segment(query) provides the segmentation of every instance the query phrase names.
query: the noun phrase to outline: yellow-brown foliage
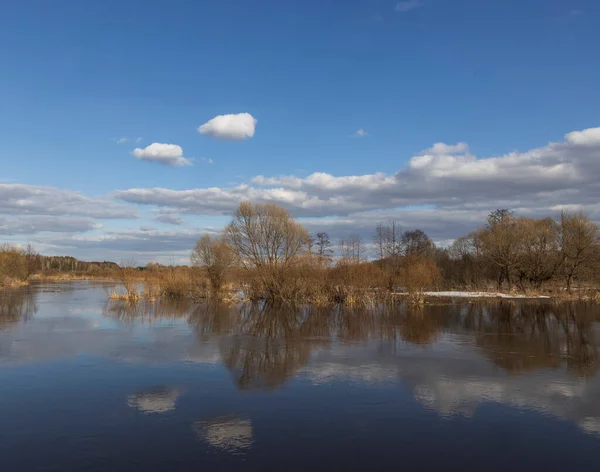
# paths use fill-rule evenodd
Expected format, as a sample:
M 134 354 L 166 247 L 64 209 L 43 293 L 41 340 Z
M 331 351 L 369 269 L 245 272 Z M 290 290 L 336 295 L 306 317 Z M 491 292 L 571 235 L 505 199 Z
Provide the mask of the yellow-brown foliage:
M 28 276 L 28 272 L 26 256 L 19 248 L 13 246 L 5 245 L 0 247 L 0 288 L 6 288 L 23 285 Z
M 439 277 L 439 269 L 435 261 L 429 258 L 420 256 L 408 256 L 404 258 L 402 266 L 400 270 L 400 280 L 406 291 L 408 293 L 409 301 L 414 304 L 422 304 L 424 301 L 424 291 L 429 287 L 433 285 Z

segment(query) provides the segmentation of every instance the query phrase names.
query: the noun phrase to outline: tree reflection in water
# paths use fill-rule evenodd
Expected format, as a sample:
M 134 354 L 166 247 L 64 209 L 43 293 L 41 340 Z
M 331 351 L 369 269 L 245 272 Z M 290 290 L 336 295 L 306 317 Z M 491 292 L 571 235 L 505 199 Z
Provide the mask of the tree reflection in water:
M 26 321 L 32 317 L 38 310 L 36 302 L 36 291 L 28 289 L 18 289 L 16 290 L 0 290 L 0 330 L 5 329 L 21 321 Z
M 555 368 L 564 365 L 577 376 L 590 376 L 597 372 L 599 365 L 599 359 L 597 345 L 599 340 L 593 324 L 599 319 L 597 306 L 588 304 L 563 304 L 537 303 L 521 304 L 513 302 L 504 302 L 490 307 L 477 307 L 468 316 L 478 318 L 476 337 L 476 343 L 495 364 L 512 373 L 520 373 L 542 368 Z
M 241 319 L 231 335 L 221 338 L 219 346 L 224 365 L 232 372 L 235 381 L 240 389 L 259 388 L 270 389 L 281 385 L 308 362 L 312 349 L 320 343 L 318 335 L 325 332 L 322 325 L 325 318 L 317 316 L 316 309 L 291 309 L 287 307 L 275 307 L 264 304 L 253 304 L 242 308 L 239 312 Z
M 103 314 L 107 317 L 118 321 L 124 324 L 143 323 L 152 323 L 162 320 L 170 320 L 187 319 L 192 309 L 190 303 L 182 301 L 167 301 L 151 302 L 143 300 L 138 302 L 120 301 L 109 301 L 105 303 Z
M 213 339 L 217 341 L 222 362 L 231 372 L 238 387 L 242 389 L 262 388 L 271 389 L 282 385 L 308 363 L 314 351 L 333 342 L 362 343 L 375 340 L 393 350 L 402 345 L 427 345 L 435 342 L 443 332 L 460 334 L 471 340 L 492 363 L 513 374 L 544 368 L 565 367 L 576 376 L 587 377 L 596 373 L 600 364 L 597 346 L 599 341 L 598 321 L 600 317 L 597 305 L 580 303 L 556 304 L 548 302 L 479 301 L 472 303 L 457 302 L 414 309 L 404 304 L 368 310 L 338 306 L 331 308 L 276 306 L 263 303 L 243 304 L 234 306 L 212 303 L 192 306 L 185 303 L 142 303 L 110 302 L 105 311 L 108 316 L 130 323 L 135 321 L 152 322 L 161 319 L 184 319 L 192 327 L 201 342 Z

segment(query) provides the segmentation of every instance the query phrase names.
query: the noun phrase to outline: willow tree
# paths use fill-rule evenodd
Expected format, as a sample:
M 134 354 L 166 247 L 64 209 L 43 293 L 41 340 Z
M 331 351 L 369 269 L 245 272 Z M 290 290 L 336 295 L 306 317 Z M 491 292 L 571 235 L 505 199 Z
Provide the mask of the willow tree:
M 562 212 L 560 220 L 561 248 L 563 260 L 564 278 L 567 290 L 571 293 L 573 281 L 589 278 L 598 271 L 600 264 L 600 230 L 596 224 L 592 220 L 582 213 L 570 213 Z
M 230 245 L 221 237 L 215 237 L 205 233 L 197 242 L 191 255 L 191 259 L 194 264 L 205 268 L 213 291 L 217 295 L 220 291 L 226 278 L 226 274 L 232 265 L 234 260 L 234 254 Z
M 286 284 L 290 279 L 292 268 L 297 261 L 303 250 L 309 237 L 304 227 L 296 221 L 284 208 L 272 203 L 260 204 L 253 204 L 249 202 L 243 202 L 236 211 L 231 222 L 225 229 L 225 238 L 231 246 L 241 266 L 254 272 L 259 278 L 270 297 L 286 298 L 283 294 Z

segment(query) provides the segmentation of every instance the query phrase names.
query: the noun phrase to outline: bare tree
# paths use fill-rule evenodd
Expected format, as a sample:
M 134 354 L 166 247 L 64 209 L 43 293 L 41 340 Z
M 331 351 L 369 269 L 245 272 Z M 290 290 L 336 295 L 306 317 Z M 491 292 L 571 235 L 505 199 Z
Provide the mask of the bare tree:
M 525 291 L 525 281 L 538 290 L 543 283 L 553 279 L 561 266 L 562 260 L 559 248 L 559 226 L 553 219 L 549 218 L 540 219 L 520 218 L 515 221 L 518 228 L 519 242 L 520 246 L 517 251 L 516 271 L 518 278 L 519 288 Z
M 27 269 L 27 275 L 30 276 L 36 272 L 41 269 L 40 262 L 40 254 L 35 250 L 31 244 L 28 244 L 23 251 L 23 253 L 26 259 Z
M 513 212 L 507 209 L 496 209 L 489 214 L 487 218 L 487 227 L 491 228 L 501 223 L 508 221 L 514 217 Z
M 598 226 L 586 216 L 582 213 L 570 214 L 563 212 L 560 219 L 560 241 L 563 263 L 563 274 L 567 290 L 571 293 L 573 281 L 584 277 L 592 272 L 598 265 L 600 261 L 600 234 Z
M 388 287 L 391 291 L 394 286 L 400 270 L 401 262 L 400 227 L 395 221 L 391 221 L 387 224 L 378 224 L 376 228 L 376 233 L 373 240 L 375 248 L 375 254 L 382 269 L 387 273 L 388 281 Z
M 331 263 L 331 260 L 333 256 L 333 252 L 332 247 L 328 233 L 324 232 L 320 232 L 316 234 L 315 243 L 317 256 L 319 257 L 319 261 L 327 265 Z
M 236 211 L 232 220 L 225 230 L 225 236 L 242 266 L 248 269 L 256 269 L 266 289 L 273 295 L 283 288 L 285 277 L 298 258 L 305 246 L 308 237 L 308 233 L 301 224 L 297 223 L 285 209 L 274 204 L 253 204 L 244 201 Z
M 375 258 L 382 262 L 386 255 L 385 247 L 385 243 L 387 239 L 387 228 L 383 223 L 378 223 L 375 232 L 375 236 L 373 237 L 374 251 Z
M 476 235 L 483 249 L 484 256 L 489 263 L 493 264 L 496 268 L 496 279 L 499 290 L 505 281 L 510 291 L 513 280 L 512 276 L 519 259 L 519 249 L 521 236 L 519 227 L 514 216 L 507 210 L 497 210 L 488 215 L 488 223 L 485 228 L 478 231 Z
M 234 254 L 230 245 L 221 237 L 213 237 L 208 234 L 204 234 L 197 242 L 191 256 L 192 263 L 199 266 L 206 268 L 210 283 L 214 293 L 219 294 L 225 280 L 227 271 L 231 268 L 234 260 Z
M 402 254 L 406 256 L 412 256 L 431 257 L 435 250 L 435 245 L 426 233 L 419 229 L 407 231 L 401 234 L 400 243 Z
M 356 264 L 361 262 L 366 256 L 366 252 L 364 244 L 360 236 L 356 234 L 354 234 L 345 239 L 340 240 L 340 250 L 342 259 L 345 263 L 349 263 Z
M 448 274 L 449 282 L 453 284 L 457 282 L 460 287 L 480 287 L 485 280 L 487 275 L 485 269 L 482 259 L 483 251 L 481 240 L 478 232 L 473 232 L 465 236 L 456 239 L 449 249 L 449 255 L 452 262 L 452 267 Z

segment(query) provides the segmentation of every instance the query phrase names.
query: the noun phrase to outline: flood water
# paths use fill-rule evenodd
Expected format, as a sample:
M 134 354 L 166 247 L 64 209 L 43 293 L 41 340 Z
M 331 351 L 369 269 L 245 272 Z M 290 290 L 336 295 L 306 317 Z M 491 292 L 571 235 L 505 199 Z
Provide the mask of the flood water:
M 257 306 L 235 307 L 107 302 L 104 287 L 87 281 L 0 292 L 0 471 L 52 471 L 349 470 L 423 470 L 600 471 L 600 357 L 600 313 L 597 305 L 538 302 L 446 302 L 414 311 L 406 307 L 374 312 L 347 309 L 325 310 L 276 310 Z

